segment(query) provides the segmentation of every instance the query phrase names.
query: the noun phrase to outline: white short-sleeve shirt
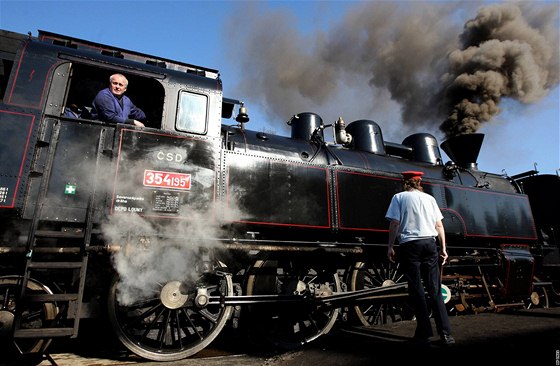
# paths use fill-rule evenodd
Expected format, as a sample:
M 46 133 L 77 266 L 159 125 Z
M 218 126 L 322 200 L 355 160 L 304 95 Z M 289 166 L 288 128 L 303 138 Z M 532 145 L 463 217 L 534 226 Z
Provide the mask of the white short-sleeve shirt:
M 385 217 L 389 220 L 396 220 L 400 222 L 399 230 L 397 237 L 400 244 L 406 243 L 407 241 L 424 238 L 437 236 L 435 225 L 438 220 L 442 220 L 443 216 L 434 197 L 426 193 L 416 190 L 405 191 L 395 194 L 392 199 Z

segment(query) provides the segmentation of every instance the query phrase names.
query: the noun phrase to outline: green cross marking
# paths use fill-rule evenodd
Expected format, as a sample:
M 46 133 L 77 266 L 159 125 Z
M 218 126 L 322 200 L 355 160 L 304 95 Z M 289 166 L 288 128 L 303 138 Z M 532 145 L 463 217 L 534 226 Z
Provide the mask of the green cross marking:
M 75 195 L 76 193 L 76 185 L 66 184 L 65 188 L 64 193 L 67 194 Z

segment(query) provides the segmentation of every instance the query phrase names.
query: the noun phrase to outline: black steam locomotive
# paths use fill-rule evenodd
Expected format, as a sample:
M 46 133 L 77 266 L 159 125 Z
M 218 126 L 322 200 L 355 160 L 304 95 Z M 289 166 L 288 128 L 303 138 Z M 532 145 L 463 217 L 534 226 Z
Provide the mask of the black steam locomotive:
M 24 354 L 43 354 L 53 338 L 77 338 L 80 320 L 107 317 L 117 338 L 131 351 L 149 360 L 168 361 L 189 357 L 209 345 L 227 325 L 278 346 L 293 347 L 309 342 L 330 330 L 337 321 L 382 324 L 411 318 L 406 285 L 399 267 L 386 262 L 388 224 L 384 216 L 392 195 L 401 190 L 401 173 L 406 170 L 423 170 L 425 191 L 435 197 L 443 213 L 451 261 L 443 268 L 443 289 L 450 313 L 461 313 L 535 306 L 548 307 L 558 302 L 559 224 L 557 216 L 546 215 L 548 207 L 560 207 L 560 177 L 531 171 L 511 177 L 478 170 L 476 160 L 484 136 L 480 134 L 460 135 L 440 145 L 453 161 L 443 163 L 437 140 L 427 133 L 413 134 L 399 143 L 385 142 L 379 125 L 370 119 L 325 124 L 319 115 L 307 112 L 292 116 L 290 137 L 246 129 L 248 112 L 242 101 L 223 97 L 219 71 L 42 31 L 36 38 L 4 31 L 0 32 L 0 221 L 0 338 L 3 345 Z M 148 114 L 145 128 L 90 119 L 91 100 L 115 72 L 125 74 L 131 83 L 127 95 Z M 79 112 L 79 117 L 65 115 L 67 107 Z

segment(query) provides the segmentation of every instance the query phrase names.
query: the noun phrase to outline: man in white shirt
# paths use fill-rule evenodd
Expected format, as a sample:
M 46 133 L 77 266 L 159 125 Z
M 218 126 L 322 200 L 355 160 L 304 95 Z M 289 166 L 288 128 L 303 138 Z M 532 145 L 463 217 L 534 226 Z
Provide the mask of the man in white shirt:
M 443 265 L 447 259 L 446 242 L 444 228 L 442 222 L 443 217 L 435 199 L 431 195 L 424 193 L 421 184 L 423 172 L 408 171 L 402 173 L 404 191 L 394 194 L 385 217 L 390 221 L 389 227 L 388 256 L 390 261 L 394 263 L 396 258 L 394 244 L 397 239 L 399 243 L 399 260 L 403 266 L 407 278 L 409 294 L 415 311 L 417 326 L 413 340 L 421 344 L 429 345 L 429 340 L 433 333 L 430 321 L 430 315 L 422 279 L 423 268 L 426 267 L 424 280 L 429 297 L 437 330 L 442 342 L 445 346 L 451 346 L 456 342 L 451 335 L 451 329 L 446 308 L 441 291 L 441 283 L 437 240 L 441 247 L 441 256 Z

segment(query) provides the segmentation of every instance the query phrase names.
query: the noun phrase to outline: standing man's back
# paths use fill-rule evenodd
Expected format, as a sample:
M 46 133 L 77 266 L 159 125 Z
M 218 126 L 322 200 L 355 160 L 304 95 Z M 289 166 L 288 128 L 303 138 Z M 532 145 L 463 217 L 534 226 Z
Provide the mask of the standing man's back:
M 444 345 L 453 345 L 455 341 L 451 334 L 451 329 L 444 301 L 441 292 L 441 281 L 439 265 L 438 240 L 440 245 L 443 265 L 447 259 L 446 241 L 444 228 L 442 222 L 443 217 L 435 199 L 422 191 L 421 180 L 422 172 L 408 171 L 403 173 L 403 191 L 394 195 L 385 216 L 389 221 L 388 257 L 391 262 L 395 262 L 396 253 L 393 247 L 396 240 L 399 242 L 399 260 L 402 264 L 407 278 L 409 294 L 415 311 L 417 325 L 414 337 L 415 341 L 422 344 L 429 344 L 429 339 L 433 334 L 430 318 L 429 308 L 431 308 L 438 332 Z M 427 291 L 430 299 L 430 307 L 426 300 L 425 291 Z

